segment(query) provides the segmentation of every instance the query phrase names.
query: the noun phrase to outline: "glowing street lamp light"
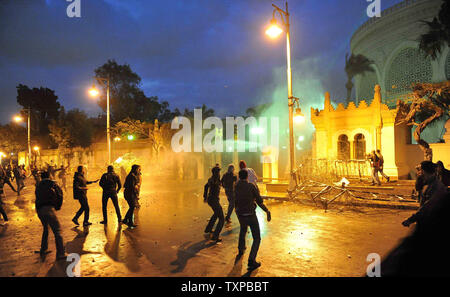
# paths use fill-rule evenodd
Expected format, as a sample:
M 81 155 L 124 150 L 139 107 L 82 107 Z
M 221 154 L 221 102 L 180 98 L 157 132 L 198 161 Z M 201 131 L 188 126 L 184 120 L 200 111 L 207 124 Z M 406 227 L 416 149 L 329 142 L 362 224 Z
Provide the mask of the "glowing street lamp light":
M 294 117 L 294 122 L 297 124 L 303 124 L 305 121 L 305 117 L 301 111 L 301 109 L 300 108 L 296 108 L 296 111 Z
M 6 155 L 4 152 L 0 152 L 0 166 L 2 163 L 2 158 L 7 156 Z
M 108 76 L 108 78 L 96 77 L 93 78 L 97 80 L 97 82 L 106 86 L 107 112 L 107 137 L 108 159 L 108 164 L 111 164 L 111 135 L 110 130 L 111 132 L 110 125 L 110 80 Z M 88 91 L 89 95 L 92 97 L 96 98 L 98 97 L 100 93 L 98 89 L 96 87 L 94 82 L 92 86 Z
M 278 37 L 283 31 L 278 25 L 275 18 L 273 18 L 271 22 L 271 24 L 268 29 L 267 29 L 265 33 L 271 38 L 274 39 Z
M 99 92 L 94 83 L 90 90 L 88 91 L 90 96 L 95 98 L 96 97 L 100 96 L 99 95 Z
M 41 149 L 37 146 L 34 146 L 33 149 L 36 153 L 37 152 Z
M 22 116 L 18 115 L 17 115 L 13 117 L 13 121 L 17 123 L 20 123 L 24 120 Z
M 127 136 L 127 138 L 129 141 L 133 141 L 135 138 L 135 136 L 131 134 Z

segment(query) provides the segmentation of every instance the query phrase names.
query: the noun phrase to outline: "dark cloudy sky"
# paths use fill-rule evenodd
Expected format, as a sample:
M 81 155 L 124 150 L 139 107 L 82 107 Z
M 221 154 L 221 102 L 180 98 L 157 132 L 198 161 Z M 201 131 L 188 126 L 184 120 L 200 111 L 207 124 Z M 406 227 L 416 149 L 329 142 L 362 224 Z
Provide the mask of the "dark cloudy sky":
M 271 2 L 283 7 L 284 1 L 268 0 L 81 0 L 81 18 L 68 18 L 65 9 L 70 3 L 63 0 L 0 0 L 0 121 L 4 124 L 17 109 L 15 87 L 20 83 L 33 87 L 44 86 L 55 90 L 66 109 L 81 108 L 94 115 L 101 111 L 85 93 L 92 81 L 93 69 L 114 58 L 118 63 L 128 63 L 142 78 L 142 86 L 148 96 L 157 96 L 162 100 L 167 100 L 172 108 L 193 108 L 204 103 L 214 108 L 220 115 L 241 114 L 250 106 L 273 99 L 274 91 L 281 84 L 285 84 L 284 68 L 286 64 L 284 38 L 275 41 L 266 39 L 264 31 L 272 15 Z M 367 19 L 366 8 L 369 3 L 365 0 L 290 0 L 289 4 L 291 13 L 294 80 L 294 92 L 298 97 L 308 85 L 304 79 L 313 76 L 318 92 L 329 90 L 336 101 L 345 97 L 345 74 L 343 70 L 345 53 L 349 50 L 349 41 L 354 30 Z M 381 0 L 383 10 L 399 0 Z M 309 101 L 322 101 L 320 95 L 310 95 Z

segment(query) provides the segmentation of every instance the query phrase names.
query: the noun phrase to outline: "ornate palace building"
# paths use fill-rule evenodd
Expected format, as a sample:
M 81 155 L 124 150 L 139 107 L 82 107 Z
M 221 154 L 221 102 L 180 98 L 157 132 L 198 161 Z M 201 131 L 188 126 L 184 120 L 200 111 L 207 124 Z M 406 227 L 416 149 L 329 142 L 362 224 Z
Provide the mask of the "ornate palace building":
M 442 4 L 442 0 L 406 0 L 383 11 L 381 18 L 372 18 L 357 29 L 351 40 L 351 50 L 354 55 L 362 54 L 374 62 L 372 66 L 374 71 L 355 76 L 356 100 L 347 106 L 339 104 L 336 108 L 332 106 L 330 95 L 326 92 L 323 110 L 311 109 L 311 120 L 316 129 L 313 147 L 313 159 L 332 160 L 364 160 L 366 155 L 373 150 L 380 149 L 385 157 L 385 173 L 396 178 L 408 178 L 418 163 L 423 160 L 423 154 L 417 145 L 412 143 L 411 128 L 405 125 L 395 125 L 396 112 L 395 106 L 398 99 L 408 100 L 411 84 L 415 82 L 441 82 L 450 79 L 450 51 L 447 46 L 436 59 L 426 58 L 420 50 L 418 41 L 421 34 L 427 30 L 422 20 L 432 20 L 438 13 Z M 443 142 L 430 144 L 433 151 L 433 161 L 443 160 L 445 167 L 450 167 L 450 120 L 446 124 L 441 120 L 435 129 L 426 129 L 424 134 L 436 142 L 440 138 Z

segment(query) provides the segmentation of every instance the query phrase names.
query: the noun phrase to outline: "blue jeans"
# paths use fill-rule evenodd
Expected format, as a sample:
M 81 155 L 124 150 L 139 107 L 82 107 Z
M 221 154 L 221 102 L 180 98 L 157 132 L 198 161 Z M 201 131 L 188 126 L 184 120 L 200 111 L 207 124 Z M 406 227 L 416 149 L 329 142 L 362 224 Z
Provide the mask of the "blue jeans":
M 41 206 L 37 211 L 38 216 L 43 226 L 43 231 L 41 243 L 41 252 L 47 251 L 48 247 L 48 227 L 50 226 L 54 235 L 57 252 L 57 256 L 63 256 L 65 253 L 62 236 L 61 235 L 61 228 L 58 220 L 56 214 L 56 212 L 53 206 Z
M 213 235 L 213 240 L 215 240 L 219 238 L 219 236 L 224 224 L 224 217 L 223 210 L 221 206 L 218 198 L 210 197 L 212 198 L 208 198 L 208 204 L 212 209 L 214 213 L 213 214 L 210 219 L 208 224 L 205 229 L 204 233 L 211 233 L 214 226 L 217 219 L 219 220 Z
M 240 224 L 240 229 L 238 249 L 242 254 L 245 249 L 246 245 L 245 240 L 248 228 L 249 226 L 252 234 L 253 241 L 248 261 L 252 262 L 256 261 L 256 257 L 258 252 L 261 240 L 259 223 L 256 214 L 246 216 L 238 215 L 238 217 Z

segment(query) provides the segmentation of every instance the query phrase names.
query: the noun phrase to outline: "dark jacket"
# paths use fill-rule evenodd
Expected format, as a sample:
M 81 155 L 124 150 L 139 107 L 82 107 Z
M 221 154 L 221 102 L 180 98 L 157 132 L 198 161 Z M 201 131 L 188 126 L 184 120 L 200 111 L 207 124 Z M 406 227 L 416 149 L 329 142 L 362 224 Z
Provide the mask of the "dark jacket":
M 86 187 L 87 187 L 88 184 L 91 184 L 95 182 L 93 181 L 87 181 L 85 177 L 81 173 L 77 172 L 76 172 L 74 176 L 73 183 L 73 193 L 74 199 L 78 199 L 81 197 L 86 197 L 87 191 L 87 189 L 82 189 Z
M 130 172 L 127 176 L 125 180 L 124 187 L 124 195 L 125 199 L 134 199 L 138 198 L 139 194 L 140 186 L 140 176 L 132 172 Z
M 13 186 L 10 181 L 10 178 L 8 176 L 6 171 L 2 169 L 0 169 L 0 194 L 3 194 L 4 184 L 8 184 L 11 188 L 14 192 L 15 190 Z
M 230 192 L 234 191 L 236 180 L 237 182 L 237 177 L 234 173 L 230 172 L 227 172 L 222 176 L 221 183 L 224 188 L 226 192 Z
M 49 179 L 43 179 L 37 186 L 35 191 L 36 199 L 35 203 L 36 205 L 36 210 L 44 206 L 53 206 L 57 211 L 61 208 L 63 201 L 63 193 L 61 189 L 56 182 Z
M 119 177 L 116 173 L 112 172 L 109 172 L 102 175 L 99 185 L 102 187 L 104 192 L 111 192 L 115 193 L 119 192 L 122 187 L 122 185 Z
M 252 183 L 250 183 L 246 180 L 239 180 L 236 185 L 235 190 L 235 204 L 236 214 L 243 216 L 252 215 L 256 213 L 256 204 L 260 206 L 266 213 L 268 210 L 264 204 L 261 196 L 260 195 L 259 191 L 256 186 Z
M 214 198 L 219 199 L 220 191 L 220 180 L 218 179 L 216 183 L 213 179 L 214 178 L 210 178 L 204 187 L 204 194 L 203 196 L 205 201 L 208 199 Z
M 439 179 L 435 178 L 434 180 L 430 182 L 423 194 L 423 198 L 425 202 L 419 209 L 416 213 L 412 215 L 409 219 L 412 222 L 418 222 L 418 229 L 423 230 L 431 230 L 437 227 L 442 224 L 441 219 L 443 218 L 448 221 L 448 214 L 441 214 L 441 212 L 450 201 L 449 193 L 447 189 Z

